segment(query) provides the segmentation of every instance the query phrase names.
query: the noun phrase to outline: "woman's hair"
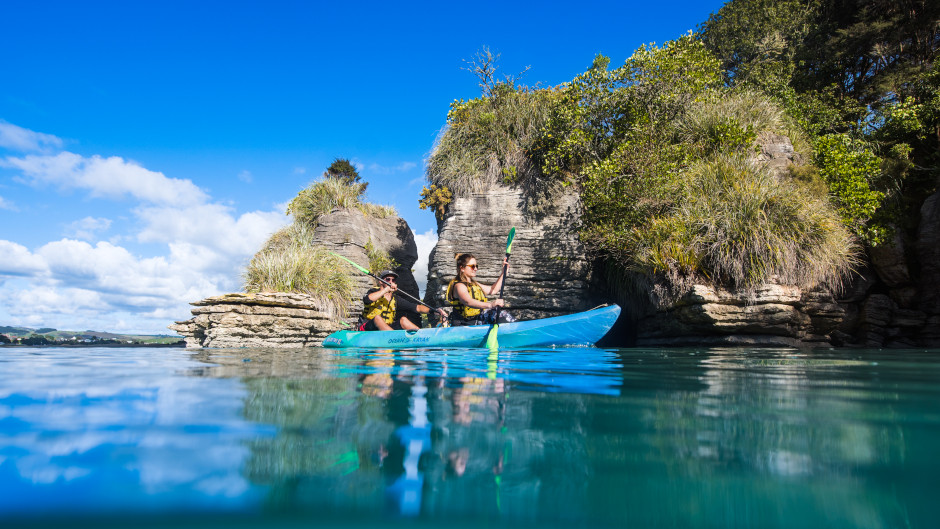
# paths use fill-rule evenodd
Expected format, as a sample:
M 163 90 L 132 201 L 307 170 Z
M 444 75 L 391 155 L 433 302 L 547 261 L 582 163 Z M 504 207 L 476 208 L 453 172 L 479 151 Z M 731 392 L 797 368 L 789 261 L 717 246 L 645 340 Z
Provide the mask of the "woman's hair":
M 466 266 L 469 261 L 475 258 L 473 254 L 469 253 L 462 253 L 455 256 L 457 268 L 455 279 L 459 282 L 466 282 L 462 275 L 461 269 Z M 472 281 L 475 283 L 477 281 Z

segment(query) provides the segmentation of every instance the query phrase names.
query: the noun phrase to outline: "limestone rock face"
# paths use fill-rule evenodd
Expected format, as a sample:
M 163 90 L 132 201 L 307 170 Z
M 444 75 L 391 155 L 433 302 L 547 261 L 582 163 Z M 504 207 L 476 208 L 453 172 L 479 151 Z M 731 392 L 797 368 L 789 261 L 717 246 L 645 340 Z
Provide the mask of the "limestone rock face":
M 591 268 L 582 245 L 577 236 L 581 215 L 580 199 L 573 193 L 559 197 L 553 210 L 539 217 L 525 213 L 523 192 L 503 187 L 455 200 L 450 206 L 448 215 L 440 224 L 438 241 L 430 256 L 428 282 L 425 299 L 431 306 L 445 306 L 444 297 L 448 283 L 456 274 L 455 254 L 467 252 L 474 254 L 479 265 L 477 280 L 486 285 L 492 284 L 500 274 L 509 228 L 516 227 L 504 297 L 511 313 L 520 320 L 554 316 L 586 310 L 596 305 L 597 301 L 590 293 Z
M 350 272 L 358 281 L 345 325 L 308 295 L 296 293 L 225 294 L 195 302 L 191 320 L 178 322 L 168 327 L 184 336 L 187 348 L 297 348 L 319 346 L 327 335 L 356 321 L 362 309 L 361 297 L 375 282 L 371 279 L 349 265 Z M 399 288 L 417 297 L 419 291 L 411 269 L 417 259 L 417 251 L 412 232 L 404 220 L 396 216 L 379 219 L 369 217 L 355 209 L 339 209 L 321 217 L 313 236 L 314 242 L 365 267 L 370 267 L 365 245 L 369 243 L 378 250 L 387 252 L 399 265 L 394 271 L 399 274 Z
M 365 246 L 370 242 L 377 250 L 388 252 L 391 258 L 400 265 L 393 270 L 398 274 L 398 285 L 401 290 L 417 298 L 419 293 L 412 269 L 418 258 L 413 233 L 405 220 L 397 216 L 392 216 L 382 219 L 372 218 L 355 209 L 339 209 L 321 217 L 314 232 L 314 242 L 369 269 L 369 260 Z M 351 302 L 348 321 L 354 322 L 363 308 L 361 299 L 367 290 L 375 285 L 375 280 L 348 266 L 358 283 L 355 296 Z M 381 273 L 380 269 L 371 271 L 376 274 Z
M 340 325 L 308 295 L 296 293 L 264 293 L 254 294 L 232 293 L 193 302 L 193 318 L 170 325 L 169 328 L 184 336 L 187 348 L 235 348 L 254 347 L 277 348 L 297 348 L 319 345 L 328 334 L 340 329 Z
M 674 303 L 652 312 L 638 322 L 637 346 L 736 345 L 797 346 L 828 341 L 830 333 L 837 327 L 845 312 L 827 292 L 816 291 L 804 292 L 796 286 L 766 284 L 749 293 L 731 291 L 704 285 L 694 285 Z
M 940 316 L 940 193 L 935 193 L 926 200 L 921 209 L 921 217 L 918 229 L 915 247 L 920 269 L 920 279 L 918 283 L 919 297 L 918 302 L 921 309 L 932 315 Z
M 892 240 L 878 247 L 869 249 L 870 269 L 862 269 L 843 294 L 840 304 L 845 308 L 847 316 L 836 332 L 840 344 L 873 347 L 940 347 L 940 249 L 940 194 L 934 194 L 925 201 L 921 208 L 920 220 L 915 234 L 906 234 L 898 228 Z

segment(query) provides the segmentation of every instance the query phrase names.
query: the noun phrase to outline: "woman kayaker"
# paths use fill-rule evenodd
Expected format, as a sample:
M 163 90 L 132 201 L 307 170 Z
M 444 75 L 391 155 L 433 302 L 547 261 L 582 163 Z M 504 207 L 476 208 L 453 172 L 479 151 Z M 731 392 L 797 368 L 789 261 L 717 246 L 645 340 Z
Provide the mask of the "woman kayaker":
M 431 309 L 426 306 L 414 303 L 406 298 L 400 298 L 396 296 L 398 274 L 390 270 L 385 270 L 379 276 L 384 282 L 369 290 L 362 299 L 364 307 L 359 319 L 358 330 L 364 331 L 381 330 L 411 330 L 420 329 L 402 313 L 413 312 L 428 313 Z M 437 309 L 442 318 L 447 316 L 446 312 L 441 309 Z
M 502 271 L 494 284 L 487 286 L 479 283 L 475 280 L 478 268 L 476 257 L 469 253 L 464 253 L 456 256 L 457 266 L 457 275 L 448 285 L 445 297 L 446 301 L 455 308 L 451 311 L 450 319 L 451 325 L 456 326 L 476 325 L 493 323 L 498 317 L 498 323 L 507 323 L 515 320 L 502 308 L 505 304 L 503 298 L 488 302 L 487 295 L 492 296 L 499 292 L 504 277 L 504 273 L 508 266 L 508 260 L 504 258 Z

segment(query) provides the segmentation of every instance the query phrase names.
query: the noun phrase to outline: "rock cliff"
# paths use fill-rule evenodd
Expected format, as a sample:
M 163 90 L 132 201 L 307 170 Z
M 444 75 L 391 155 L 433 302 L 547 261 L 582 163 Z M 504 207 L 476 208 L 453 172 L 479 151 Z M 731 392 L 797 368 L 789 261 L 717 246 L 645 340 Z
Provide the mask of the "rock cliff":
M 591 268 L 584 249 L 577 236 L 581 215 L 580 200 L 575 193 L 558 196 L 553 208 L 538 215 L 527 213 L 523 191 L 498 185 L 487 193 L 476 193 L 464 198 L 456 198 L 450 206 L 447 215 L 439 224 L 439 239 L 430 256 L 428 282 L 425 301 L 432 306 L 444 306 L 444 296 L 447 285 L 456 273 L 455 254 L 467 252 L 474 254 L 479 264 L 478 280 L 484 284 L 492 284 L 500 273 L 509 229 L 516 227 L 505 294 L 508 308 L 519 319 L 541 318 L 586 310 L 600 302 L 591 292 Z
M 796 286 L 764 284 L 752 292 L 736 292 L 704 285 L 694 285 L 675 302 L 652 310 L 637 322 L 637 346 L 747 345 L 782 346 L 828 345 L 829 335 L 840 323 L 845 311 L 835 301 L 829 292 L 804 292 Z
M 918 227 L 910 233 L 897 229 L 892 240 L 876 248 L 868 249 L 868 265 L 859 271 L 839 301 L 846 311 L 846 317 L 834 335 L 836 344 L 872 347 L 940 347 L 940 193 L 935 193 L 922 204 Z
M 373 284 L 373 280 L 350 267 L 350 272 L 356 279 L 357 284 L 345 323 L 338 321 L 312 298 L 306 294 L 290 293 L 227 294 L 194 302 L 193 316 L 190 320 L 178 322 L 168 327 L 184 336 L 187 348 L 225 348 L 240 347 L 295 348 L 318 346 L 329 333 L 353 325 L 362 309 L 361 297 Z M 399 287 L 417 298 L 418 288 L 412 272 L 412 268 L 418 257 L 413 235 L 406 221 L 397 216 L 377 218 L 367 216 L 357 209 L 338 209 L 319 218 L 313 237 L 314 242 L 367 268 L 369 263 L 366 247 L 369 243 L 378 251 L 387 252 L 399 265 L 395 270 L 399 275 Z

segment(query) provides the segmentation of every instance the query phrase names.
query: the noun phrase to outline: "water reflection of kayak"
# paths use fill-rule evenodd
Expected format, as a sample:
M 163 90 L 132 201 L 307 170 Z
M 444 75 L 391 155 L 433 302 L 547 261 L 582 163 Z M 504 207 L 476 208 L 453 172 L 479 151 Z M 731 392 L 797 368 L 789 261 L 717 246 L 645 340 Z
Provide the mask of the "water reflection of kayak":
M 502 324 L 498 328 L 498 341 L 500 349 L 510 348 L 556 346 L 593 345 L 607 333 L 615 322 L 621 311 L 618 305 L 610 305 L 575 314 L 548 318 Z M 491 325 L 428 328 L 410 331 L 337 331 L 323 340 L 323 347 L 340 348 L 348 347 L 409 349 L 433 347 L 475 348 L 484 347 Z

